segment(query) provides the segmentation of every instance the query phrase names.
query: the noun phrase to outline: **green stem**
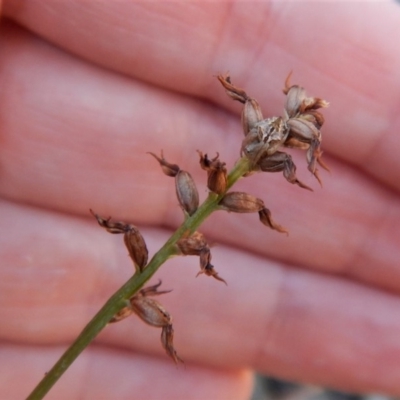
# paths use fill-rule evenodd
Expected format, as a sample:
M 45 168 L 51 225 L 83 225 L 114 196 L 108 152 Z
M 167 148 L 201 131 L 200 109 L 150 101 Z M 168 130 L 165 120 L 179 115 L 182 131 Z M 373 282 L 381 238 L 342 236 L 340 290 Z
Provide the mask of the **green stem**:
M 126 301 L 141 289 L 144 285 L 155 273 L 158 269 L 170 256 L 174 254 L 174 245 L 187 231 L 194 232 L 210 214 L 218 208 L 218 203 L 225 194 L 217 195 L 211 192 L 208 197 L 191 217 L 188 217 L 163 246 L 153 257 L 150 262 L 140 274 L 135 273 L 120 289 L 116 291 L 86 326 L 77 338 L 39 383 L 28 397 L 27 400 L 38 400 L 43 398 L 51 388 L 79 355 L 90 343 L 107 324 L 114 315 L 126 305 Z M 249 170 L 249 164 L 246 158 L 241 158 L 228 175 L 228 185 L 227 190 L 241 177 Z

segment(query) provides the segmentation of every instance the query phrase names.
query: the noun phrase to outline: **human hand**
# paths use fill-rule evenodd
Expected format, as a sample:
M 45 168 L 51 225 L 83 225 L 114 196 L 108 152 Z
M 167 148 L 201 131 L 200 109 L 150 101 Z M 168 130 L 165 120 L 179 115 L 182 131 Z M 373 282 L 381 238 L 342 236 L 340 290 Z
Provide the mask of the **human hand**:
M 156 274 L 172 292 L 159 299 L 174 318 L 175 348 L 186 363 L 186 369 L 178 368 L 166 357 L 159 342 L 159 332 L 133 317 L 106 328 L 49 393 L 49 398 L 174 398 L 245 399 L 250 395 L 252 369 L 286 378 L 354 391 L 378 391 L 400 394 L 400 282 L 398 225 L 400 218 L 399 195 L 399 119 L 397 115 L 400 62 L 397 46 L 400 8 L 396 3 L 363 4 L 243 3 L 187 3 L 20 2 L 4 2 L 3 14 L 27 28 L 23 30 L 5 19 L 0 33 L 0 90 L 2 100 L 0 112 L 1 241 L 0 252 L 1 373 L 0 398 L 20 398 L 28 393 L 109 296 L 130 276 L 133 270 L 120 237 L 108 236 L 89 215 L 88 209 L 138 224 L 151 252 L 156 251 L 182 220 L 172 182 L 146 152 L 164 150 L 165 156 L 195 176 L 200 194 L 206 195 L 204 171 L 199 168 L 197 149 L 212 155 L 217 151 L 230 167 L 238 157 L 242 135 L 239 119 L 240 106 L 229 99 L 213 75 L 229 70 L 232 80 L 260 102 L 265 117 L 283 114 L 283 82 L 288 72 L 293 69 L 292 82 L 304 86 L 309 94 L 325 98 L 331 103 L 322 132 L 324 157 L 333 174 L 322 173 L 323 190 L 308 172 L 304 154 L 295 155 L 298 178 L 314 188 L 314 194 L 287 183 L 281 174 L 259 174 L 241 181 L 237 187 L 263 199 L 276 221 L 290 230 L 289 238 L 264 228 L 256 217 L 215 213 L 200 231 L 219 245 L 212 249 L 214 266 L 229 286 L 203 276 L 193 279 L 198 271 L 198 260 L 189 257 L 172 259 Z

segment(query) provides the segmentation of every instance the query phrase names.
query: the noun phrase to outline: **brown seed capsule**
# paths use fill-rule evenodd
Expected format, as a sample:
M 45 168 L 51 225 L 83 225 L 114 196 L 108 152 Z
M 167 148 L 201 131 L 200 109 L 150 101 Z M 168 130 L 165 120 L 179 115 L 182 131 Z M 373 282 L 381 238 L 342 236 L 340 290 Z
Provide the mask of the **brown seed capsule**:
M 261 108 L 256 100 L 251 98 L 248 98 L 245 103 L 242 113 L 241 119 L 243 131 L 245 136 L 260 122 L 264 119 L 262 113 Z
M 188 237 L 181 238 L 177 243 L 178 248 L 180 252 L 184 255 L 200 255 L 200 253 L 204 248 L 209 247 L 203 234 L 197 231 Z
M 278 224 L 277 224 L 272 220 L 271 213 L 267 208 L 263 208 L 263 209 L 259 211 L 259 217 L 261 222 L 265 225 L 279 232 L 288 234 L 288 230 Z
M 296 184 L 302 188 L 312 191 L 312 189 L 297 179 L 296 174 L 296 167 L 290 155 L 283 152 L 277 151 L 273 155 L 267 156 L 259 160 L 258 166 L 262 171 L 267 172 L 279 172 L 283 171 L 283 174 L 286 180 L 292 184 Z
M 180 170 L 175 177 L 176 192 L 178 200 L 183 210 L 187 212 L 190 216 L 194 214 L 198 208 L 199 202 L 199 197 L 197 189 L 194 180 L 188 172 Z
M 262 200 L 243 192 L 230 192 L 225 195 L 219 204 L 220 208 L 229 211 L 239 213 L 251 213 L 260 211 L 264 206 L 264 204 Z
M 152 155 L 159 163 L 165 175 L 169 176 L 174 177 L 176 176 L 180 169 L 178 165 L 168 163 L 164 158 L 162 150 L 161 152 L 161 158 L 151 152 L 148 152 L 148 154 Z
M 125 234 L 124 235 L 124 241 L 127 248 L 130 256 L 138 270 L 138 272 L 141 272 L 147 264 L 148 258 L 148 250 L 145 242 L 143 237 L 140 233 L 138 229 L 133 225 L 127 225 Z
M 203 155 L 202 151 L 198 151 L 200 158 L 200 162 L 201 168 L 207 171 L 208 179 L 207 186 L 213 193 L 221 194 L 225 192 L 227 185 L 227 171 L 224 163 L 219 160 L 219 154 L 214 158 L 209 160 L 207 154 Z
M 108 232 L 115 234 L 124 234 L 124 242 L 128 250 L 129 254 L 131 258 L 134 263 L 135 267 L 138 272 L 142 272 L 144 268 L 147 264 L 148 258 L 148 252 L 146 244 L 143 237 L 140 233 L 138 229 L 133 225 L 126 224 L 122 222 L 111 222 L 111 218 L 105 219 L 101 217 L 92 210 L 90 208 L 90 212 L 94 215 L 98 222 L 100 226 L 104 227 Z

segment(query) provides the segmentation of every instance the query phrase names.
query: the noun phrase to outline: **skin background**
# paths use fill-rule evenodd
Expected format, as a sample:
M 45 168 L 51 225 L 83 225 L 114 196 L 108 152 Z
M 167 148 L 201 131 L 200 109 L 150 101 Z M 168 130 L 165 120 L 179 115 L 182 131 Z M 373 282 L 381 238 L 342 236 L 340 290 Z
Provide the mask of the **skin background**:
M 325 98 L 331 103 L 323 130 L 324 158 L 332 173 L 322 172 L 323 190 L 307 171 L 304 154 L 293 153 L 299 179 L 315 189 L 313 194 L 287 183 L 280 174 L 258 174 L 240 182 L 237 188 L 262 198 L 276 221 L 290 230 L 289 238 L 264 228 L 254 215 L 215 214 L 201 230 L 213 244 L 213 264 L 229 286 L 202 276 L 195 279 L 199 260 L 190 257 L 171 259 L 156 276 L 171 293 L 159 300 L 174 317 L 175 345 L 187 368 L 177 368 L 166 358 L 159 342 L 160 332 L 132 318 L 104 330 L 49 394 L 49 398 L 119 397 L 245 399 L 251 394 L 253 369 L 285 378 L 354 391 L 400 394 L 400 338 L 399 197 L 400 57 L 397 43 L 400 9 L 396 2 L 356 3 L 270 2 L 198 2 L 5 1 L 2 8 L 0 74 L 0 260 L 0 347 L 1 359 L 0 398 L 24 398 L 107 298 L 131 275 L 132 268 L 120 238 L 104 233 L 90 216 L 87 209 L 138 225 L 152 255 L 182 220 L 171 179 L 165 177 L 147 151 L 160 152 L 194 176 L 201 196 L 206 197 L 205 175 L 199 166 L 196 150 L 219 155 L 230 166 L 237 159 L 241 142 L 240 105 L 229 99 L 213 76 L 229 71 L 234 82 L 259 101 L 265 116 L 281 115 L 284 98 L 282 90 L 285 77 L 293 69 L 292 82 L 304 86 L 309 94 Z

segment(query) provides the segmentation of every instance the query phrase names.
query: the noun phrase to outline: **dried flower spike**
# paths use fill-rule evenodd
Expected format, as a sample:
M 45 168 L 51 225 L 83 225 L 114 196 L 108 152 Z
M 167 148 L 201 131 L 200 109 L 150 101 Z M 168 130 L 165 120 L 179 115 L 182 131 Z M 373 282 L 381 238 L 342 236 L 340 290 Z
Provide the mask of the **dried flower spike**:
M 91 214 L 96 218 L 100 226 L 104 228 L 109 232 L 115 234 L 124 234 L 124 242 L 128 250 L 129 255 L 134 263 L 136 269 L 139 273 L 142 272 L 148 261 L 148 252 L 146 244 L 143 237 L 136 226 L 130 224 L 126 224 L 122 222 L 111 222 L 111 218 L 105 219 L 101 217 L 92 210 L 90 209 Z

